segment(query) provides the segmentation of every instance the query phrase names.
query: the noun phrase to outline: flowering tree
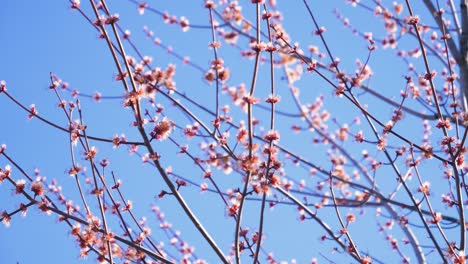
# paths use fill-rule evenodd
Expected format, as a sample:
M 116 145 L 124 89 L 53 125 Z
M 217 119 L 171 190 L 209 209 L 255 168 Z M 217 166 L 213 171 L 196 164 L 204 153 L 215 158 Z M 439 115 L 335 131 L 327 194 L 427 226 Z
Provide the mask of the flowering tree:
M 5 143 L 1 148 L 0 193 L 7 194 L 0 204 L 1 220 L 6 226 L 15 225 L 16 218 L 32 210 L 56 219 L 78 247 L 77 256 L 99 262 L 124 263 L 276 263 L 282 260 L 301 263 L 336 262 L 380 263 L 387 262 L 442 262 L 465 263 L 466 233 L 465 206 L 468 193 L 465 182 L 467 167 L 464 160 L 468 118 L 467 110 L 468 78 L 467 47 L 468 13 L 466 1 L 345 1 L 170 1 L 161 4 L 131 0 L 116 3 L 102 0 L 82 3 L 70 0 L 69 15 L 80 21 L 79 27 L 99 37 L 79 40 L 96 45 L 96 52 L 76 48 L 72 52 L 93 54 L 93 60 L 84 65 L 97 75 L 54 71 L 42 79 L 41 87 L 48 85 L 49 110 L 42 114 L 42 96 L 31 105 L 21 98 L 21 90 L 6 79 L 0 85 L 2 107 L 33 120 L 27 123 L 54 132 L 53 140 L 41 135 L 41 140 L 60 145 L 61 153 L 51 152 L 46 155 L 47 164 L 30 164 L 33 159 L 17 152 L 15 144 L 24 144 L 34 152 L 36 142 L 28 143 L 27 139 Z M 103 78 L 105 82 L 96 85 L 93 78 Z M 11 125 L 8 130 L 19 133 L 20 128 Z M 11 120 L 12 116 L 2 114 L 2 120 Z M 138 33 L 130 31 L 127 27 L 137 27 Z M 101 76 L 113 76 L 111 83 Z

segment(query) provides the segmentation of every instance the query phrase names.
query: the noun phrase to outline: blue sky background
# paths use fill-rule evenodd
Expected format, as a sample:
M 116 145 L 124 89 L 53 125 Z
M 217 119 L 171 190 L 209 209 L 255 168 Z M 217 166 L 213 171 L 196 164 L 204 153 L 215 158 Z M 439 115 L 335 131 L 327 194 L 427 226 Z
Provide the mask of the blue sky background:
M 112 96 L 123 94 L 122 84 L 114 81 L 116 70 L 104 41 L 98 39 L 97 32 L 76 12 L 71 10 L 68 1 L 21 1 L 3 0 L 0 4 L 0 80 L 6 80 L 8 91 L 25 105 L 36 104 L 40 115 L 62 126 L 67 124 L 65 117 L 57 108 L 57 100 L 49 88 L 49 72 L 54 73 L 84 93 L 92 94 L 97 91 Z M 121 26 L 132 31 L 132 38 L 142 53 L 153 57 L 153 65 L 164 67 L 173 61 L 177 63 L 176 83 L 179 89 L 210 109 L 214 108 L 213 87 L 203 82 L 201 73 L 183 64 L 155 45 L 141 31 L 146 24 L 164 44 L 173 46 L 175 51 L 182 55 L 190 56 L 192 61 L 207 69 L 213 53 L 206 47 L 210 41 L 210 31 L 205 29 L 191 29 L 184 34 L 177 25 L 165 25 L 161 18 L 148 12 L 143 16 L 139 16 L 135 5 L 128 1 L 108 1 L 112 12 L 119 13 Z M 37 167 L 49 181 L 56 177 L 66 196 L 78 202 L 74 181 L 67 173 L 71 163 L 69 154 L 68 135 L 34 119 L 29 121 L 26 114 L 0 93 L 0 144 L 7 144 L 9 154 L 32 174 Z M 216 264 L 217 258 L 185 218 L 181 209 L 170 199 L 159 200 L 154 198 L 165 187 L 151 166 L 141 164 L 141 159 L 136 155 L 128 155 L 125 146 L 114 149 L 99 142 L 92 142 L 99 150 L 99 158 L 106 157 L 111 161 L 110 167 L 123 182 L 122 190 L 128 199 L 134 200 L 135 215 L 146 216 L 153 229 L 154 237 L 164 236 L 150 210 L 151 203 L 159 206 L 167 218 L 189 243 L 196 247 L 196 254 Z M 25 219 L 15 215 L 9 228 L 0 227 L 0 263 L 95 263 L 93 254 L 86 260 L 78 260 L 79 247 L 69 235 L 70 230 L 54 216 L 47 217 L 33 208 Z M 319 253 L 328 255 L 334 243 L 321 243 L 317 240 L 324 232 L 311 222 L 299 223 L 295 207 L 279 206 L 267 213 L 266 230 L 275 230 L 265 241 L 265 250 L 273 250 L 278 260 L 297 259 L 298 263 L 305 263 L 316 257 L 322 262 L 327 262 Z M 359 38 L 354 36 L 338 22 L 331 10 L 337 7 L 365 31 L 379 30 L 382 22 L 375 22 L 370 15 L 356 10 L 340 1 L 311 1 L 321 24 L 327 27 L 326 37 L 334 54 L 341 59 L 343 68 L 350 72 L 354 71 L 356 58 L 364 60 L 367 55 L 367 45 Z M 81 98 L 89 134 L 107 138 L 123 133 L 131 140 L 139 140 L 137 132 L 131 125 L 132 116 L 129 110 L 121 107 L 122 100 L 108 100 L 98 103 Z M 200 194 L 196 187 L 183 189 L 183 194 L 226 254 L 232 241 L 234 221 L 222 213 L 225 207 L 209 193 Z M 372 68 L 378 77 L 371 78 L 369 84 L 381 88 L 383 94 L 396 97 L 404 86 L 403 77 L 408 67 L 398 59 L 388 60 L 393 57 L 393 51 L 378 50 L 371 59 Z M 311 34 L 314 30 L 311 22 L 300 1 L 279 1 L 278 6 L 284 13 L 284 23 L 292 38 L 305 49 L 310 44 L 321 46 L 319 40 Z M 349 111 L 350 104 L 333 96 L 331 89 L 324 82 L 312 77 L 305 77 L 296 85 L 305 87 L 301 90 L 302 97 L 312 103 L 319 94 L 326 96 L 325 106 L 340 123 L 350 123 L 357 114 Z M 149 5 L 175 15 L 188 17 L 192 24 L 208 25 L 208 12 L 201 7 L 203 1 L 149 1 Z M 388 247 L 382 234 L 374 236 L 375 242 L 368 243 L 369 233 L 377 233 L 377 227 L 358 221 L 353 227 L 353 236 L 357 244 L 367 241 L 364 251 L 378 251 L 385 259 L 399 260 Z M 239 58 L 238 50 L 224 45 L 219 52 L 231 69 L 230 86 L 243 82 L 249 84 L 253 61 Z M 176 172 L 201 182 L 201 172 L 193 170 L 192 162 L 176 155 L 177 149 L 169 141 L 156 144 L 159 153 L 169 153 L 161 160 L 164 166 L 172 166 Z M 309 145 L 314 135 L 303 137 L 282 137 L 280 142 L 301 155 L 326 160 L 323 147 Z M 11 186 L 4 182 L 0 187 L 0 210 L 13 211 L 23 199 L 14 195 Z M 364 96 L 365 104 L 384 120 L 389 120 L 393 109 Z M 278 106 L 281 110 L 295 112 L 278 69 L 278 90 L 283 100 Z M 256 226 L 259 204 L 252 203 L 246 209 L 245 226 Z M 268 85 L 267 64 L 261 67 L 258 94 L 265 97 Z M 421 122 L 409 120 L 416 128 L 404 129 L 405 134 L 420 143 Z M 225 186 L 238 181 L 237 174 L 225 175 L 215 174 Z M 288 175 L 306 177 L 305 169 L 288 165 Z M 339 229 L 332 210 L 321 212 L 323 218 L 330 219 L 335 231 Z M 278 130 L 287 132 L 294 120 L 278 122 Z M 351 260 L 333 253 L 330 258 L 338 262 Z M 82 1 L 83 10 L 90 11 L 88 2 Z M 174 119 L 183 120 L 183 116 L 175 114 Z M 259 117 L 267 114 L 258 109 Z M 435 169 L 428 165 L 421 170 Z M 79 156 L 79 164 L 86 164 Z M 206 120 L 210 120 L 208 116 L 200 114 Z M 376 213 L 369 209 L 369 216 Z M 246 10 L 251 4 L 243 4 Z M 158 97 L 167 106 L 167 101 Z M 7 163 L 2 159 L 1 167 Z M 63 97 L 70 98 L 65 92 Z

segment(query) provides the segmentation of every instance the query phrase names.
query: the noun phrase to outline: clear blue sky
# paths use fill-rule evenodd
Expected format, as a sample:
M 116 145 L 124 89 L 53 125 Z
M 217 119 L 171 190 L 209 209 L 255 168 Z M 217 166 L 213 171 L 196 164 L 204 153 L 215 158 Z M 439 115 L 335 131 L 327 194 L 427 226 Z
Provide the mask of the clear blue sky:
M 0 79 L 7 82 L 8 91 L 25 105 L 35 104 L 40 115 L 62 126 L 67 124 L 65 117 L 57 108 L 57 100 L 49 88 L 49 73 L 53 72 L 83 93 L 92 94 L 99 90 L 103 95 L 116 96 L 124 95 L 122 85 L 114 80 L 117 72 L 104 42 L 81 15 L 71 10 L 68 1 L 47 1 L 3 0 L 0 4 Z M 175 51 L 207 69 L 213 53 L 207 48 L 210 38 L 210 30 L 193 28 L 184 34 L 177 25 L 166 25 L 159 16 L 147 12 L 144 16 L 139 16 L 135 5 L 128 1 L 108 1 L 112 12 L 120 14 L 120 26 L 131 31 L 133 39 L 142 53 L 153 57 L 153 64 L 163 68 L 170 63 L 177 63 L 176 81 L 178 89 L 209 108 L 214 110 L 213 87 L 202 81 L 203 76 L 197 70 L 185 65 L 153 44 L 143 33 L 143 26 L 147 25 L 164 44 L 173 46 Z M 48 180 L 57 179 L 67 197 L 78 203 L 74 180 L 66 173 L 71 165 L 69 152 L 68 135 L 34 119 L 29 121 L 26 114 L 0 93 L 0 144 L 7 143 L 9 152 L 31 175 L 37 167 Z M 212 263 L 217 263 L 217 258 L 197 233 L 171 198 L 159 200 L 154 198 L 163 189 L 167 189 L 151 167 L 143 164 L 137 155 L 128 155 L 125 146 L 114 150 L 108 145 L 93 141 L 99 150 L 99 158 L 109 157 L 111 168 L 123 182 L 123 190 L 127 198 L 133 200 L 136 216 L 146 216 L 155 237 L 164 236 L 151 212 L 151 203 L 161 207 L 167 218 L 189 243 L 196 247 L 196 254 Z M 78 260 L 79 249 L 69 234 L 70 230 L 54 216 L 47 217 L 33 208 L 25 218 L 14 216 L 10 228 L 0 227 L 0 263 L 94 263 L 94 254 L 84 261 Z M 279 207 L 267 213 L 266 228 L 274 231 L 265 241 L 265 251 L 273 251 L 278 260 L 290 261 L 294 258 L 301 264 L 315 257 L 326 263 L 320 252 L 338 262 L 351 260 L 336 254 L 329 256 L 330 249 L 336 245 L 332 242 L 320 243 L 319 238 L 324 232 L 311 222 L 299 223 L 295 207 Z M 365 31 L 381 29 L 381 22 L 375 22 L 370 14 L 363 15 L 340 1 L 310 1 L 317 12 L 319 22 L 327 27 L 327 36 L 331 48 L 349 73 L 354 71 L 356 59 L 366 60 L 367 51 L 365 43 L 342 26 L 333 13 L 334 4 Z M 139 140 L 137 131 L 131 127 L 132 116 L 129 110 L 121 107 L 122 100 L 104 100 L 100 104 L 81 97 L 86 121 L 90 134 L 107 138 L 123 133 L 131 140 Z M 209 193 L 199 194 L 198 187 L 183 189 L 183 194 L 227 255 L 233 236 L 234 221 L 224 213 L 225 207 Z M 404 87 L 404 76 L 407 66 L 397 59 L 386 61 L 393 53 L 380 50 L 373 55 L 370 64 L 377 75 L 368 82 L 376 87 L 384 87 L 383 94 L 397 96 Z M 313 26 L 300 1 L 279 1 L 279 8 L 284 11 L 285 25 L 293 40 L 298 42 L 305 50 L 310 43 L 323 48 L 317 37 L 313 35 Z M 325 95 L 325 106 L 340 123 L 350 123 L 357 113 L 349 111 L 350 104 L 336 98 L 324 82 L 311 77 L 298 81 L 304 101 L 313 102 L 318 95 Z M 202 6 L 203 1 L 148 1 L 151 6 L 178 16 L 186 16 L 192 24 L 208 25 L 208 13 Z M 193 162 L 177 154 L 177 148 L 168 141 L 156 144 L 158 153 L 169 153 L 161 160 L 165 167 L 172 166 L 175 172 L 199 182 L 203 181 L 200 170 L 194 170 Z M 242 82 L 249 83 L 253 61 L 239 58 L 238 49 L 223 45 L 219 52 L 231 69 L 230 85 L 236 85 Z M 325 168 L 329 169 L 324 148 L 314 147 L 310 143 L 315 135 L 310 133 L 304 138 L 283 136 L 280 142 L 309 159 L 323 159 Z M 24 199 L 15 195 L 11 186 L 7 182 L 0 184 L 0 210 L 13 211 Z M 377 234 L 375 221 L 357 223 L 352 230 L 358 244 L 367 240 L 368 233 Z M 397 261 L 398 257 L 391 253 L 381 233 L 373 236 L 375 244 L 366 242 L 363 251 L 379 251 L 379 247 L 390 253 L 376 254 Z M 278 88 L 283 100 L 279 107 L 282 111 L 295 112 L 280 70 L 277 71 Z M 366 102 L 384 121 L 390 118 L 392 109 L 369 98 Z M 245 226 L 256 226 L 260 203 L 253 203 L 246 210 Z M 267 64 L 262 66 L 259 84 L 259 97 L 265 97 L 268 83 Z M 307 170 L 287 164 L 288 176 L 296 180 L 307 178 Z M 216 176 L 226 189 L 231 182 L 238 184 L 239 174 L 224 175 L 218 172 Z M 293 121 L 277 122 L 278 128 L 286 136 Z M 416 123 L 419 130 L 404 131 L 419 143 L 420 123 Z M 183 126 L 187 123 L 182 115 L 176 113 L 173 118 Z M 334 211 L 320 211 L 325 219 L 334 219 Z M 169 103 L 157 97 L 166 107 L 169 114 L 172 110 Z M 91 15 L 88 2 L 83 0 L 82 7 Z M 87 164 L 78 150 L 79 164 Z M 209 125 L 211 117 L 200 115 Z M 335 218 L 332 222 L 335 230 L 339 229 Z M 0 158 L 0 167 L 8 163 Z M 269 127 L 266 118 L 262 125 Z M 114 232 L 122 233 L 115 225 Z M 362 150 L 354 149 L 356 156 Z M 351 210 L 342 209 L 343 215 Z M 175 136 L 182 138 L 180 130 Z M 65 98 L 70 98 L 69 94 L 63 93 Z M 337 127 L 330 121 L 329 127 Z M 194 144 L 190 150 L 197 151 Z M 376 214 L 372 209 L 367 214 Z M 21 177 L 15 169 L 15 176 Z

